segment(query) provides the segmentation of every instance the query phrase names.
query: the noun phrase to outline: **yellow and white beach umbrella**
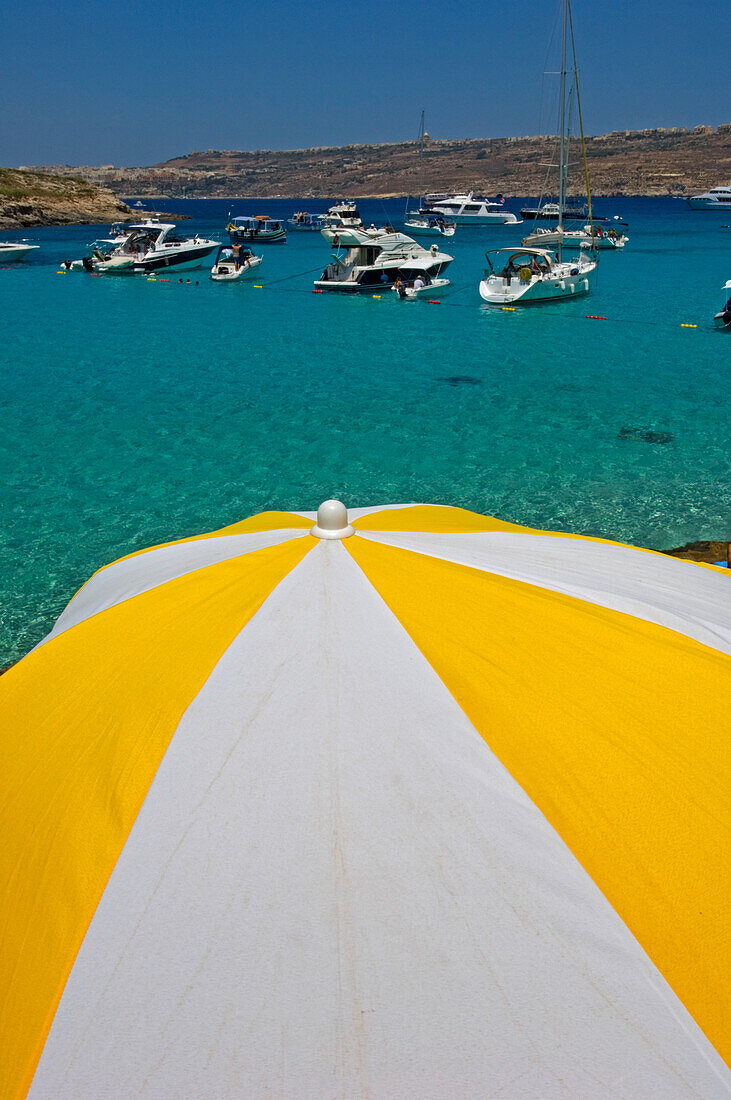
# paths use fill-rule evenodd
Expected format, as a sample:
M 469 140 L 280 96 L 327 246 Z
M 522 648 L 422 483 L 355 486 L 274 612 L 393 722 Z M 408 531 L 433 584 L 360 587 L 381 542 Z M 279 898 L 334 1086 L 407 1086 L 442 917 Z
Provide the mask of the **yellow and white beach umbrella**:
M 530 530 L 454 508 L 415 505 L 352 511 L 329 501 L 318 515 L 268 512 L 221 531 L 140 552 L 99 571 L 77 594 L 43 643 L 0 679 L 2 733 L 0 1095 L 65 1100 L 252 1097 L 323 1098 L 712 1098 L 729 1096 L 728 899 L 728 729 L 731 675 L 731 588 L 724 572 L 604 541 Z

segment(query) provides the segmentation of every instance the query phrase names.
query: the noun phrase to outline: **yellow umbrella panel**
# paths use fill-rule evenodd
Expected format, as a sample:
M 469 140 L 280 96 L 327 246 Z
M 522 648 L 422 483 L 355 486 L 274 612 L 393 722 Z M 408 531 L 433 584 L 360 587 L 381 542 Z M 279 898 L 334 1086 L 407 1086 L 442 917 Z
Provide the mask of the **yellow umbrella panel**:
M 0 947 L 0 1096 L 42 1098 L 284 1096 L 513 1097 L 720 1097 L 729 1095 L 727 954 L 728 770 L 725 729 L 731 692 L 729 581 L 722 571 L 603 541 L 535 531 L 457 509 L 415 505 L 350 511 L 330 502 L 315 517 L 306 513 L 264 513 L 227 529 L 134 554 L 100 571 L 77 593 L 45 642 L 0 679 L 3 740 Z

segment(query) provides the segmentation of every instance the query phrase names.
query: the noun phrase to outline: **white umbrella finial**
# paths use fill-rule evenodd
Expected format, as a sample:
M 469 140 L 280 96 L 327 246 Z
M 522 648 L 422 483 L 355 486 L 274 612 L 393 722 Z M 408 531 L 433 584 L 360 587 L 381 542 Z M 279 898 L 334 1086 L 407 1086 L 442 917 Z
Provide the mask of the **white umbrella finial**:
M 354 528 L 348 522 L 348 515 L 346 507 L 342 502 L 335 500 L 327 500 L 319 506 L 317 516 L 317 522 L 312 528 L 310 533 L 316 537 L 329 540 L 347 538 L 355 533 Z

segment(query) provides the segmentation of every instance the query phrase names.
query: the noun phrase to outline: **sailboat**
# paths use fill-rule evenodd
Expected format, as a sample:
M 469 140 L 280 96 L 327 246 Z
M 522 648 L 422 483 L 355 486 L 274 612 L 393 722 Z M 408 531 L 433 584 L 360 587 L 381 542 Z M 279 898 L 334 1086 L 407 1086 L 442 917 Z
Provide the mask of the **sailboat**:
M 591 202 L 579 92 L 572 16 L 570 0 L 563 0 L 562 52 L 560 78 L 559 188 L 557 229 L 550 234 L 552 247 L 537 247 L 533 245 L 489 250 L 486 254 L 487 266 L 484 279 L 479 284 L 479 294 L 487 303 L 503 306 L 515 303 L 529 303 L 575 297 L 589 292 L 597 266 L 595 247 L 591 247 L 591 255 L 582 255 L 565 261 L 562 254 L 564 247 L 564 212 L 566 208 L 569 139 L 568 132 L 567 87 L 567 46 L 570 31 L 573 61 L 572 82 L 576 91 L 588 204 L 589 240 L 593 246 L 593 228 Z
M 444 214 L 422 206 L 423 198 L 423 148 L 425 136 L 425 113 L 422 109 L 419 136 L 419 209 L 411 212 L 406 211 L 405 227 L 412 236 L 440 236 L 444 237 L 453 236 L 455 232 L 455 227 L 454 223 L 447 221 Z

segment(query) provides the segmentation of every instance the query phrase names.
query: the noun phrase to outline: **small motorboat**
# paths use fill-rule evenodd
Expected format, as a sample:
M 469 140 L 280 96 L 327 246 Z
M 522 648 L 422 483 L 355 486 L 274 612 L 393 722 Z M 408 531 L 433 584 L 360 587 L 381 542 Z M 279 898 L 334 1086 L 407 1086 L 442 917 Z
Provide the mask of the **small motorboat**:
M 255 241 L 260 244 L 279 243 L 286 244 L 286 229 L 281 221 L 265 215 L 245 216 L 233 218 L 226 227 L 227 231 L 232 242 L 244 242 Z
M 599 224 L 584 226 L 585 237 L 580 244 L 581 249 L 604 250 L 616 250 L 623 249 L 629 240 L 629 238 L 620 227 L 619 233 L 613 226 L 608 229 Z
M 427 209 L 411 212 L 404 224 L 410 235 L 417 236 L 435 236 L 450 237 L 454 236 L 456 227 L 453 222 L 446 221 L 443 215 L 437 214 Z
M 560 246 L 565 250 L 578 250 L 586 240 L 590 243 L 590 239 L 583 230 L 568 230 L 558 227 L 552 229 L 537 227 L 532 232 L 522 239 L 522 245 L 528 248 L 548 249 L 553 250 Z
M 7 263 L 22 261 L 32 250 L 36 250 L 41 246 L 26 243 L 22 241 L 16 242 L 0 241 L 0 265 Z
M 250 249 L 243 246 L 238 246 L 238 253 L 235 246 L 220 245 L 214 264 L 211 270 L 211 279 L 215 281 L 224 281 L 229 282 L 249 280 L 256 276 L 256 270 L 261 265 L 263 257 L 255 256 Z
M 436 297 L 443 297 L 451 285 L 450 280 L 445 278 L 432 278 L 425 272 L 420 278 L 406 282 L 399 279 L 393 285 L 392 290 L 401 300 L 430 300 Z
M 717 328 L 722 330 L 731 331 L 731 297 L 730 295 L 724 306 L 714 317 L 714 323 Z M 731 280 L 727 280 L 722 289 L 725 291 L 731 291 Z
M 298 231 L 306 231 L 315 232 L 320 231 L 329 224 L 325 216 L 321 214 L 313 214 L 306 212 L 296 212 L 287 222 L 288 226 L 293 230 Z

